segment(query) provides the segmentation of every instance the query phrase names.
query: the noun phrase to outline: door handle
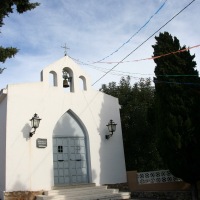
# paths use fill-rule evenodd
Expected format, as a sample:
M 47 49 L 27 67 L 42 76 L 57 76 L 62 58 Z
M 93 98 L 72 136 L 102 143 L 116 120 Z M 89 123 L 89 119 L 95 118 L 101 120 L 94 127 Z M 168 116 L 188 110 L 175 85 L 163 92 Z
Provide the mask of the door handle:
M 70 159 L 70 161 L 81 161 L 81 159 L 77 159 L 75 160 Z
M 58 160 L 59 162 L 63 162 L 65 160 Z

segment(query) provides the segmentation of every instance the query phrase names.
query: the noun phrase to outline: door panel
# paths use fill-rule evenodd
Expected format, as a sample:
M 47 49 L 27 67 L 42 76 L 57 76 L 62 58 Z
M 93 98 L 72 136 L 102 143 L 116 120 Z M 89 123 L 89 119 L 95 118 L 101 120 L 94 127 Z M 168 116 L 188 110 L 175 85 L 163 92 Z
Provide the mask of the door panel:
M 88 181 L 87 165 L 85 143 L 85 139 L 83 138 L 77 137 L 71 138 L 73 137 L 56 137 L 58 138 L 53 138 L 53 147 L 54 175 L 54 181 L 55 185 L 64 184 L 87 183 Z

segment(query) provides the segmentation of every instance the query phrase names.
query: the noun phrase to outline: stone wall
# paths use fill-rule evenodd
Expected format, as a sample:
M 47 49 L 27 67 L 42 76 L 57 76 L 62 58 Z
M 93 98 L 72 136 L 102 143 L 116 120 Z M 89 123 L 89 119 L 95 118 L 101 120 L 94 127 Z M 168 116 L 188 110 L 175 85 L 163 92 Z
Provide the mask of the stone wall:
M 192 200 L 191 192 L 189 191 L 133 191 L 135 192 L 131 192 L 131 198 L 136 199 L 141 199 L 146 200 L 144 199 L 151 200 Z M 130 192 L 129 188 L 128 187 L 128 183 L 119 183 L 117 184 L 107 184 L 108 188 L 113 188 L 118 189 L 121 191 L 126 191 Z
M 131 193 L 131 197 L 135 199 L 144 199 L 164 200 L 192 200 L 191 192 L 189 191 L 165 191 L 167 192 L 161 191 L 143 191 L 136 191 Z
M 118 183 L 114 184 L 105 184 L 109 190 L 109 188 L 115 189 L 119 189 L 119 191 L 129 191 L 128 184 L 129 183 Z
M 44 191 L 16 191 L 14 192 L 5 192 L 4 195 L 4 200 L 36 200 L 36 196 L 39 195 L 44 194 Z

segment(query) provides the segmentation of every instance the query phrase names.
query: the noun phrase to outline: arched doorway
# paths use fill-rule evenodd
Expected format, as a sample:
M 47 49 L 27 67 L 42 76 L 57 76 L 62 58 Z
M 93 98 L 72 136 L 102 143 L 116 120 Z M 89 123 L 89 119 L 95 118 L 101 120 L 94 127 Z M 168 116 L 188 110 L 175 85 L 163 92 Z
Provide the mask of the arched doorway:
M 54 185 L 65 185 L 74 184 L 87 183 L 89 182 L 88 163 L 88 152 L 86 140 L 86 132 L 83 127 L 79 122 L 74 114 L 70 111 L 68 111 L 59 119 L 54 129 L 53 134 L 53 149 L 54 181 Z

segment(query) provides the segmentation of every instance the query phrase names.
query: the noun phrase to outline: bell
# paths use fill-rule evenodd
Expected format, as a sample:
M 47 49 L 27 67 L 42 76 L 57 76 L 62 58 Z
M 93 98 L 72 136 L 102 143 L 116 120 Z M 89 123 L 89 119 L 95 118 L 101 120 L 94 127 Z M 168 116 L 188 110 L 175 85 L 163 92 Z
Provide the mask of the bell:
M 65 88 L 69 87 L 68 81 L 66 80 L 67 79 L 63 80 L 63 87 Z

